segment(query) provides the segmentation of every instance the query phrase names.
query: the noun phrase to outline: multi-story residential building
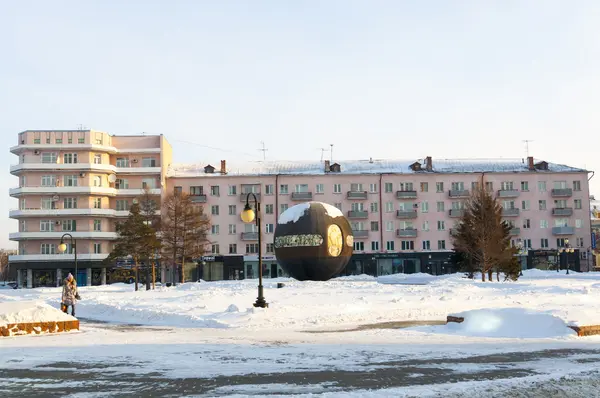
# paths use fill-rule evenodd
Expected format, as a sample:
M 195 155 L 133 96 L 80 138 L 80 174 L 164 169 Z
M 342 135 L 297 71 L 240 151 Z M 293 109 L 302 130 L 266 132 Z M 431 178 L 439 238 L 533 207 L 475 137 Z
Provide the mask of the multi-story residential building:
M 73 250 L 69 238 L 64 237 L 68 247 L 65 254 L 59 253 L 60 240 L 66 232 L 76 240 L 78 263 L 77 281 L 81 285 L 106 283 L 106 265 L 102 263 L 109 253 L 116 238 L 115 222 L 128 215 L 129 206 L 145 187 L 160 200 L 165 183 L 166 171 L 171 162 L 172 148 L 163 136 L 112 136 L 104 132 L 89 130 L 62 131 L 26 131 L 19 134 L 17 145 L 9 150 L 19 158 L 19 163 L 11 167 L 11 173 L 19 178 L 19 187 L 9 189 L 10 195 L 18 200 L 18 208 L 10 211 L 10 217 L 18 220 L 19 230 L 10 234 L 10 239 L 19 242 L 18 255 L 10 257 L 11 269 L 16 270 L 19 284 L 30 286 L 51 284 L 61 280 L 68 272 L 75 273 Z
M 219 164 L 171 165 L 172 149 L 163 136 L 117 136 L 91 131 L 26 131 L 20 134 L 18 144 L 10 150 L 19 156 L 19 164 L 11 167 L 11 173 L 19 177 L 19 187 L 10 190 L 10 195 L 19 200 L 19 208 L 11 211 L 10 216 L 19 220 L 19 232 L 11 233 L 10 238 L 19 242 L 19 254 L 10 258 L 11 269 L 18 269 L 17 276 L 22 285 L 35 286 L 57 280 L 73 269 L 73 255 L 56 253 L 60 237 L 67 232 L 77 238 L 80 285 L 106 283 L 106 265 L 101 262 L 109 253 L 116 238 L 115 222 L 128 214 L 128 207 L 145 185 L 159 198 L 169 191 L 189 193 L 211 219 L 210 244 L 203 259 L 202 278 L 206 280 L 253 278 L 258 276 L 258 234 L 255 225 L 245 224 L 239 219 L 248 193 L 253 192 L 261 202 L 264 270 L 267 278 L 284 274 L 275 259 L 273 241 L 278 216 L 289 207 L 309 200 L 325 202 L 341 209 L 351 223 L 354 233 L 354 254 L 344 274 L 365 273 L 375 275 L 403 272 L 426 272 L 438 274 L 452 271 L 450 230 L 462 214 L 465 201 L 473 190 L 482 187 L 494 192 L 503 206 L 505 218 L 512 226 L 513 244 L 522 248 L 524 264 L 534 266 L 534 257 L 555 255 L 567 242 L 578 250 L 591 247 L 588 174 L 586 170 L 534 160 L 434 160 L 430 157 L 416 161 L 380 160 L 325 162 L 257 162 L 235 165 L 222 160 Z M 584 250 L 572 258 L 571 269 L 578 269 Z M 162 280 L 170 278 L 163 267 Z

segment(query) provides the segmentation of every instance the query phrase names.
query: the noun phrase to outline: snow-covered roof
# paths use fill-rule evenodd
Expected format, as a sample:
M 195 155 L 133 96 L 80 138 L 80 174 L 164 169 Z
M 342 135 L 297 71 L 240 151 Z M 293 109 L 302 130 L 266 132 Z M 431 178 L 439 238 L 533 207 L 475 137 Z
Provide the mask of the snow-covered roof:
M 246 176 L 269 175 L 325 175 L 325 167 L 324 162 L 316 161 L 250 161 L 239 163 L 227 161 L 227 176 Z M 484 172 L 495 173 L 520 172 L 529 172 L 527 160 L 519 159 L 433 159 L 432 173 L 480 173 Z M 384 159 L 370 159 L 368 160 L 342 160 L 331 162 L 340 164 L 341 168 L 340 174 L 379 174 L 383 173 L 402 174 L 425 173 L 425 159 L 404 160 Z M 168 171 L 168 177 L 221 176 L 217 167 L 214 174 L 205 172 L 204 168 L 209 164 L 220 164 L 213 161 L 208 161 L 192 164 L 172 164 Z M 548 162 L 548 170 L 537 170 L 542 173 L 563 172 L 586 172 L 586 170 Z M 413 171 L 409 166 L 416 162 L 421 163 L 423 171 Z M 542 160 L 533 160 L 536 164 Z

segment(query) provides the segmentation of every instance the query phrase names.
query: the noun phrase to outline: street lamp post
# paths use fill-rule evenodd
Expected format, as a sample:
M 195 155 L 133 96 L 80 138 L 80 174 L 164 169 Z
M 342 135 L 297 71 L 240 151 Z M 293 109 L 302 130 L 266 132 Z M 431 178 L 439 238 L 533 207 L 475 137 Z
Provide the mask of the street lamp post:
M 66 233 L 61 236 L 61 240 L 58 248 L 59 252 L 63 253 L 67 250 L 67 246 L 64 242 L 65 237 L 68 237 L 70 240 L 70 242 L 74 256 L 75 276 L 74 275 L 76 282 L 77 280 L 78 271 L 77 258 L 76 241 L 71 234 L 67 233 Z
M 569 243 L 569 239 L 565 239 L 565 247 L 557 251 L 562 255 L 564 253 L 565 258 L 566 262 L 566 274 L 569 274 L 569 253 L 574 253 L 575 249 L 571 247 Z M 558 272 L 559 267 L 558 265 L 557 270 Z
M 265 300 L 263 292 L 262 275 L 263 277 L 262 256 L 262 245 L 261 238 L 262 232 L 261 228 L 260 207 L 260 203 L 254 193 L 248 193 L 246 199 L 246 204 L 241 214 L 242 222 L 249 223 L 255 222 L 258 229 L 258 261 L 259 275 L 258 296 L 256 301 L 253 305 L 256 307 L 267 308 L 268 304 Z M 250 208 L 249 200 L 252 195 L 254 202 L 254 209 Z

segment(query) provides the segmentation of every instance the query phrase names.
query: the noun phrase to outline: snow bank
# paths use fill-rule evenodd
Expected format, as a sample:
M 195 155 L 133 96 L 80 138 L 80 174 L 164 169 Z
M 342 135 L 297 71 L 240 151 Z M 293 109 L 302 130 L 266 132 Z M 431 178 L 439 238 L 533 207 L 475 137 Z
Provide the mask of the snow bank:
M 58 309 L 40 301 L 14 301 L 10 302 L 0 302 L 0 327 L 5 327 L 9 324 L 24 323 L 53 322 L 70 321 L 77 320 L 74 317 L 64 313 Z
M 278 224 L 286 224 L 291 222 L 294 223 L 298 221 L 305 213 L 310 207 L 310 203 L 302 203 L 291 207 L 284 211 L 279 217 Z

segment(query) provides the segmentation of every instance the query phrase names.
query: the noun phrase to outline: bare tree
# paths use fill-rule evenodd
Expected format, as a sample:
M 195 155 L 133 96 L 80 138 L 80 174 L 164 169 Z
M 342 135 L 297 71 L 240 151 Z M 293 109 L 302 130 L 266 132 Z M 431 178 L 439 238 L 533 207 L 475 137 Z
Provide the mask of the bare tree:
M 185 283 L 185 261 L 192 259 L 197 258 L 203 255 L 205 251 L 206 245 L 210 243 L 207 238 L 210 225 L 210 219 L 204 214 L 202 206 L 194 203 L 191 199 L 189 195 L 182 193 L 172 193 L 167 196 L 163 203 L 163 217 L 161 229 L 161 235 L 163 254 L 175 269 L 180 262 L 181 266 L 180 282 Z
M 8 274 L 9 255 L 14 253 L 12 252 L 14 251 L 9 251 L 2 249 L 0 249 L 0 280 L 2 280 L 6 281 Z

